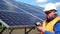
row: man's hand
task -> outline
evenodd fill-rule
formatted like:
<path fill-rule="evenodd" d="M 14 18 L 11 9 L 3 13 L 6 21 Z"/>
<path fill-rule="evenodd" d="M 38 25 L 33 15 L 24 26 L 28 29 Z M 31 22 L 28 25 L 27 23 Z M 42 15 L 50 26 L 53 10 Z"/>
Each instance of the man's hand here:
<path fill-rule="evenodd" d="M 37 26 L 37 30 L 44 32 L 44 31 L 43 27 L 39 26 Z"/>
<path fill-rule="evenodd" d="M 42 23 L 38 22 L 37 21 L 36 26 L 41 26 L 41 24 Z"/>
<path fill-rule="evenodd" d="M 43 27 L 42 27 L 40 22 L 38 22 L 36 23 L 37 27 L 37 30 L 44 32 L 44 31 Z"/>

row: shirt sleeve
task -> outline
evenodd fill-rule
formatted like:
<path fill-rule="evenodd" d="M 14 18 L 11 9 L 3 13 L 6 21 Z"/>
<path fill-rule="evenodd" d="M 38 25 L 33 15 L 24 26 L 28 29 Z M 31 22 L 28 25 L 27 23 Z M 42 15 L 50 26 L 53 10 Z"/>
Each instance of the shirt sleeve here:
<path fill-rule="evenodd" d="M 44 31 L 44 34 L 60 34 L 60 21 L 59 21 L 55 24 L 54 29 L 54 33 L 46 31 Z"/>

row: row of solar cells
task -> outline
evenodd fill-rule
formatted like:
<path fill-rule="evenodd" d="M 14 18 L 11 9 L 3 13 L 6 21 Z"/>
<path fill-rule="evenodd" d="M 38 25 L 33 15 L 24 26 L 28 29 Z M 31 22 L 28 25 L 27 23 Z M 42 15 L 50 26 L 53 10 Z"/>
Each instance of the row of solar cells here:
<path fill-rule="evenodd" d="M 1 19 L 4 21 L 6 21 L 4 22 L 11 26 L 14 25 L 34 25 L 34 23 L 36 20 L 37 19 L 32 16 L 27 14 L 23 14 L 17 13 L 7 12 L 1 11 L 0 14 L 1 17 L 0 18 Z"/>
<path fill-rule="evenodd" d="M 39 14 L 42 13 L 44 15 L 41 7 L 38 8 L 36 8 L 31 5 L 28 5 L 28 4 L 22 3 L 21 1 L 20 3 L 14 2 L 13 1 L 9 1 L 9 3 L 11 3 L 12 5 L 9 4 L 7 3 L 6 4 L 0 4 L 1 5 L 0 7 L 1 7 L 0 10 L 20 11 L 19 12 L 25 12 L 23 10 L 25 10 L 27 12 L 27 11 L 31 13 L 34 13 L 35 15 L 37 13 Z M 15 6 L 17 6 L 16 8 Z M 13 6 L 14 5 L 14 6 Z M 17 8 L 18 7 L 18 8 Z M 22 10 L 21 10 L 22 9 Z"/>

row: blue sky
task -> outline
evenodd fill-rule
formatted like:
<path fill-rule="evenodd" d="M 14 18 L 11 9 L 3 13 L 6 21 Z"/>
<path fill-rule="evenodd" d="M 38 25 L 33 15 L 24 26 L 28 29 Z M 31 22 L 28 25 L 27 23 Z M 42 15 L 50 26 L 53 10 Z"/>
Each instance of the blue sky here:
<path fill-rule="evenodd" d="M 22 2 L 33 5 L 43 7 L 44 8 L 46 4 L 51 3 L 55 4 L 56 7 L 59 12 L 60 12 L 59 8 L 60 10 L 60 0 L 16 0 L 14 1 L 21 2 Z"/>

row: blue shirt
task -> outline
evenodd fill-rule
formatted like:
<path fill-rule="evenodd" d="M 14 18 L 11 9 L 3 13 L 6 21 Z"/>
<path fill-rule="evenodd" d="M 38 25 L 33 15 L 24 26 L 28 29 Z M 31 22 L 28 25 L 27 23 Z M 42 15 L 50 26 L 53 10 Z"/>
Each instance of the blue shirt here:
<path fill-rule="evenodd" d="M 54 26 L 54 33 L 46 31 L 45 29 L 44 34 L 60 34 L 60 21 L 58 21 Z"/>

